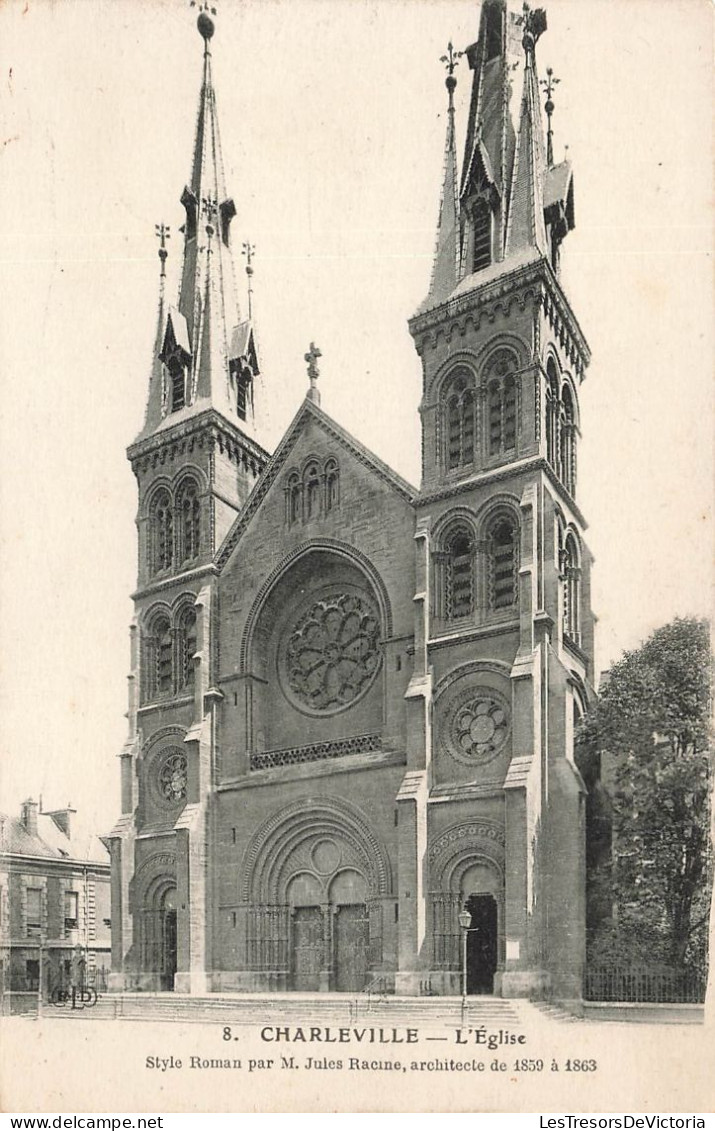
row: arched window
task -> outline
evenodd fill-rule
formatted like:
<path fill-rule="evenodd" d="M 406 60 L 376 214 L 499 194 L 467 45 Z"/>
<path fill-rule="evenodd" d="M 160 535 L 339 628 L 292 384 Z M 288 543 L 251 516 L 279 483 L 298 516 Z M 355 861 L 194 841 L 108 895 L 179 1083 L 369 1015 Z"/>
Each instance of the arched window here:
<path fill-rule="evenodd" d="M 446 465 L 448 470 L 472 465 L 474 460 L 475 434 L 475 407 L 474 376 L 470 370 L 461 367 L 454 373 L 445 390 Z"/>
<path fill-rule="evenodd" d="M 148 700 L 170 693 L 173 688 L 173 649 L 171 628 L 168 616 L 160 615 L 153 620 L 146 640 L 145 661 L 145 693 Z"/>
<path fill-rule="evenodd" d="M 555 363 L 550 357 L 547 366 L 546 411 L 546 428 L 547 460 L 558 474 L 559 468 L 559 418 L 560 414 L 558 380 Z"/>
<path fill-rule="evenodd" d="M 178 630 L 178 686 L 181 690 L 193 688 L 195 667 L 194 658 L 197 648 L 197 623 L 196 612 L 194 608 L 187 608 L 180 616 Z"/>
<path fill-rule="evenodd" d="M 306 520 L 317 518 L 320 512 L 320 480 L 319 471 L 317 465 L 311 464 L 306 470 L 304 477 L 304 484 L 305 516 Z"/>
<path fill-rule="evenodd" d="M 171 412 L 175 412 L 184 407 L 186 403 L 186 376 L 184 367 L 178 357 L 175 355 L 168 360 L 168 367 L 170 379 L 171 391 Z"/>
<path fill-rule="evenodd" d="M 579 549 L 574 535 L 570 532 L 566 538 L 563 555 L 562 570 L 564 634 L 576 643 L 580 644 L 580 601 L 581 574 Z"/>
<path fill-rule="evenodd" d="M 563 388 L 561 412 L 561 449 L 562 479 L 565 487 L 573 496 L 575 492 L 576 480 L 576 424 L 574 400 L 570 387 L 567 383 Z"/>
<path fill-rule="evenodd" d="M 158 492 L 152 503 L 150 518 L 151 559 L 152 572 L 157 572 L 171 568 L 173 561 L 173 511 L 171 498 L 169 492 L 165 489 Z"/>
<path fill-rule="evenodd" d="M 446 575 L 445 582 L 446 614 L 448 619 L 458 619 L 472 614 L 474 610 L 474 541 L 471 533 L 466 527 L 459 525 L 448 534 L 445 545 L 446 553 Z"/>
<path fill-rule="evenodd" d="M 502 349 L 490 361 L 487 371 L 487 447 L 490 457 L 514 451 L 516 447 L 517 431 L 517 383 L 514 374 L 515 363 L 512 354 Z"/>
<path fill-rule="evenodd" d="M 287 496 L 288 522 L 292 525 L 299 522 L 301 518 L 301 501 L 302 493 L 300 480 L 297 473 L 293 473 L 288 479 Z"/>
<path fill-rule="evenodd" d="M 325 470 L 325 506 L 326 512 L 333 510 L 339 504 L 339 469 L 337 463 L 333 458 L 326 463 Z"/>
<path fill-rule="evenodd" d="M 492 236 L 492 219 L 491 210 L 487 201 L 482 198 L 476 201 L 473 211 L 474 244 L 473 271 L 476 272 L 491 264 L 492 256 L 491 244 Z"/>
<path fill-rule="evenodd" d="M 179 524 L 178 551 L 179 561 L 183 563 L 197 557 L 200 552 L 200 505 L 198 485 L 192 478 L 184 482 L 177 500 L 177 508 Z"/>
<path fill-rule="evenodd" d="M 501 514 L 492 520 L 487 532 L 488 578 L 488 606 L 490 611 L 497 612 L 512 608 L 517 605 L 518 591 L 518 530 L 516 522 L 510 515 Z"/>

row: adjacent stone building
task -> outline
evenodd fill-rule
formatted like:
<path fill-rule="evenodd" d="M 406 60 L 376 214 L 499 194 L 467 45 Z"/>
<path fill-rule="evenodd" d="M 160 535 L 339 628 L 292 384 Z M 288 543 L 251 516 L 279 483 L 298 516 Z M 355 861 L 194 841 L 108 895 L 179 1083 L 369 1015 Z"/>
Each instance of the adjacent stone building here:
<path fill-rule="evenodd" d="M 576 495 L 579 393 L 590 351 L 559 280 L 560 246 L 575 222 L 570 163 L 553 164 L 550 130 L 544 134 L 534 48 L 546 24 L 543 11 L 511 13 L 504 0 L 483 0 L 477 41 L 465 52 L 474 82 L 464 155 L 458 176 L 453 104 L 455 55 L 447 55 L 447 139 L 435 261 L 427 299 L 408 323 L 422 368 L 422 481 L 409 485 L 319 407 L 316 348 L 308 352 L 310 391 L 272 455 L 260 443 L 261 372 L 251 324 L 238 316 L 231 261 L 232 200 L 224 183 L 211 64 L 213 22 L 205 9 L 198 18 L 205 58 L 191 180 L 181 196 L 186 213 L 181 284 L 176 307 L 162 295 L 144 426 L 128 453 L 138 486 L 139 572 L 132 646 L 129 738 L 122 754 L 122 815 L 111 834 L 114 986 L 146 989 L 360 991 L 370 984 L 405 994 L 460 992 L 463 910 L 469 911 L 468 992 L 579 998 L 584 956 L 584 785 L 573 759 L 574 726 L 588 699 L 593 660 L 589 554 Z"/>
<path fill-rule="evenodd" d="M 91 984 L 103 989 L 108 979 L 110 960 L 110 870 L 108 853 L 97 836 L 77 826 L 77 812 L 70 807 L 45 813 L 31 798 L 23 803 L 20 819 L 0 813 L 0 932 L 1 964 L 0 983 L 4 991 L 38 991 L 41 968 L 44 989 Z"/>

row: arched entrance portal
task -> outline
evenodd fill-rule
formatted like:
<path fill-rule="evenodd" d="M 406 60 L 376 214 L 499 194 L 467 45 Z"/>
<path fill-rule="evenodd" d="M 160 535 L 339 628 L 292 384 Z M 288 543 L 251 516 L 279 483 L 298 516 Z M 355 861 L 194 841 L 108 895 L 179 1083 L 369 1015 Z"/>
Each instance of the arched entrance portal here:
<path fill-rule="evenodd" d="M 370 925 L 366 881 L 361 873 L 349 868 L 327 877 L 301 871 L 288 884 L 288 900 L 291 911 L 291 990 L 312 992 L 320 990 L 327 974 L 332 988 L 340 992 L 361 991 L 366 984 L 369 966 Z M 312 857 L 329 856 L 337 859 L 340 849 L 334 841 L 321 840 L 313 848 Z"/>
<path fill-rule="evenodd" d="M 383 955 L 383 900 L 390 892 L 389 871 L 386 855 L 357 809 L 345 802 L 332 799 L 313 806 L 295 805 L 272 818 L 256 836 L 246 858 L 246 887 L 248 919 L 247 956 L 249 968 L 264 973 L 260 980 L 266 987 L 306 992 L 330 991 L 360 992 L 381 966 Z"/>
<path fill-rule="evenodd" d="M 484 817 L 447 828 L 433 843 L 428 852 L 432 890 L 431 898 L 432 946 L 430 981 L 437 992 L 453 994 L 461 992 L 464 972 L 465 946 L 464 928 L 460 925 L 460 913 L 466 910 L 471 914 L 466 939 L 466 988 L 468 994 L 486 994 L 499 993 L 504 960 L 504 831 L 502 826 Z"/>
<path fill-rule="evenodd" d="M 494 977 L 497 967 L 498 944 L 497 923 L 497 905 L 493 895 L 489 894 L 469 895 L 464 906 L 471 915 L 471 921 L 467 936 L 467 994 L 492 994 L 494 990 Z"/>
<path fill-rule="evenodd" d="M 160 981 L 162 990 L 173 990 L 177 965 L 177 931 L 176 888 L 167 888 L 163 894 L 159 911 L 160 931 Z"/>
<path fill-rule="evenodd" d="M 147 892 L 147 899 L 142 914 L 142 971 L 153 974 L 154 988 L 166 991 L 173 991 L 177 964 L 177 929 L 176 888 L 173 882 L 164 882 L 155 886 Z"/>

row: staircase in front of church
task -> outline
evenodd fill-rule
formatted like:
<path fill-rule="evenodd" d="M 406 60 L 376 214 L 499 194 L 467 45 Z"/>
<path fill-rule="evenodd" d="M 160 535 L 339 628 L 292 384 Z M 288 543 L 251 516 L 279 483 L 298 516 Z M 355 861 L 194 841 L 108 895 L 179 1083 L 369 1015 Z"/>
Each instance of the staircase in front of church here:
<path fill-rule="evenodd" d="M 248 995 L 216 994 L 202 997 L 172 993 L 117 993 L 102 995 L 93 1007 L 73 1010 L 70 1006 L 45 1008 L 45 1015 L 87 1020 L 122 1019 L 140 1021 L 170 1021 L 229 1024 L 236 1026 L 278 1025 L 304 1028 L 312 1026 L 364 1026 L 456 1028 L 460 1027 L 514 1028 L 522 1019 L 517 1001 L 487 996 L 468 997 L 463 1012 L 461 999 L 454 997 L 408 997 L 337 994 L 304 995 L 300 994 Z"/>

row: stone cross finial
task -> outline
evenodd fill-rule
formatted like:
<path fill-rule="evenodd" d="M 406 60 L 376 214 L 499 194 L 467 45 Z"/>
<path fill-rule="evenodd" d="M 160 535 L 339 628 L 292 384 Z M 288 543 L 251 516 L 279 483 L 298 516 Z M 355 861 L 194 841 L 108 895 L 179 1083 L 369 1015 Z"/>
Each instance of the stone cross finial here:
<path fill-rule="evenodd" d="M 306 362 L 310 385 L 308 397 L 316 403 L 320 402 L 320 395 L 317 386 L 317 380 L 319 376 L 319 370 L 316 362 L 323 356 L 320 349 L 311 341 L 309 351 L 303 356 Z"/>

